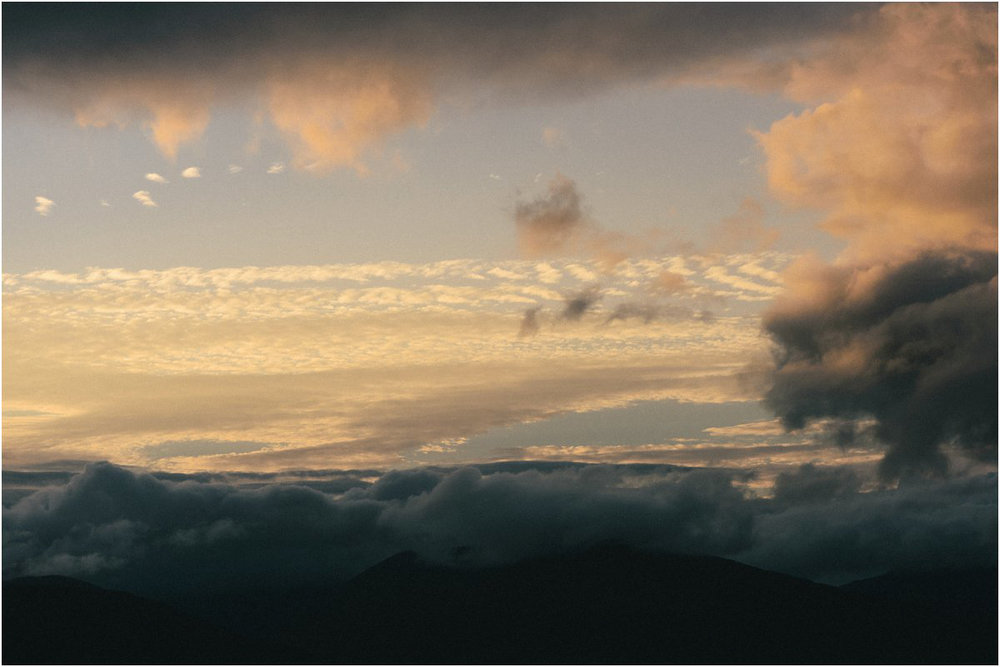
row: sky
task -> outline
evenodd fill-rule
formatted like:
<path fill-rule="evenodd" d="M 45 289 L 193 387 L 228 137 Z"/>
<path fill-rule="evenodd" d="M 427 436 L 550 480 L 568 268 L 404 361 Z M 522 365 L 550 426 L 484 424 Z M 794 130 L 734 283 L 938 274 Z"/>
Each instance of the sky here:
<path fill-rule="evenodd" d="M 410 525 L 433 525 L 434 545 L 456 540 L 454 515 L 441 518 L 428 496 L 496 498 L 495 529 L 521 516 L 501 500 L 522 492 L 568 522 L 553 529 L 563 545 L 620 529 L 559 507 L 579 497 L 603 517 L 624 502 L 639 518 L 620 530 L 661 546 L 705 551 L 819 578 L 871 572 L 925 554 L 943 534 L 956 534 L 971 558 L 996 558 L 997 324 L 997 20 L 995 4 L 749 4 L 353 5 L 7 4 L 3 8 L 3 461 L 5 475 L 5 572 L 117 572 L 131 562 L 111 533 L 66 548 L 74 525 L 114 525 L 135 546 L 155 519 L 128 515 L 131 498 L 149 492 L 171 507 L 183 487 L 208 505 L 206 524 L 170 526 L 171 531 L 246 530 L 214 494 L 266 505 L 255 480 L 319 494 L 335 514 L 359 502 L 396 536 L 364 554 L 413 545 Z M 858 546 L 849 527 L 913 519 L 897 494 L 929 503 L 943 522 L 875 556 Z M 727 527 L 715 539 L 667 538 L 671 502 L 691 490 Z M 806 527 L 832 503 L 864 517 L 836 534 L 811 542 Z M 118 489 L 123 515 L 85 517 L 96 489 Z M 378 484 L 406 470 L 412 495 L 377 497 Z M 854 544 L 849 567 L 824 562 L 822 543 Z M 490 559 L 538 548 L 483 540 Z"/>

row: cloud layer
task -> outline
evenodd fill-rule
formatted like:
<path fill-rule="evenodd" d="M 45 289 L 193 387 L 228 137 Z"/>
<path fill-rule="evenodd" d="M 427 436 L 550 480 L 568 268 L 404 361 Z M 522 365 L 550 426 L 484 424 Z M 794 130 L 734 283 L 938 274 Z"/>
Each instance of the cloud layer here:
<path fill-rule="evenodd" d="M 775 254 L 626 260 L 605 276 L 600 301 L 590 282 L 598 267 L 581 261 L 448 261 L 425 265 L 388 262 L 364 265 L 250 267 L 204 270 L 184 266 L 157 272 L 95 268 L 81 273 L 46 271 L 4 276 L 4 410 L 4 455 L 9 466 L 59 459 L 109 459 L 119 463 L 148 465 L 155 450 L 159 467 L 184 470 L 402 464 L 423 447 L 458 441 L 488 430 L 563 413 L 623 406 L 634 400 L 682 399 L 712 403 L 756 398 L 736 378 L 746 359 L 767 349 L 753 318 L 768 296 L 722 283 L 713 266 L 764 286 L 765 280 L 746 272 L 780 269 L 790 258 Z M 686 290 L 656 298 L 657 317 L 626 317 L 622 305 L 650 301 L 645 287 L 668 268 L 686 272 Z M 218 451 L 193 455 L 190 447 L 150 450 L 148 445 L 205 441 L 220 442 Z"/>
<path fill-rule="evenodd" d="M 743 57 L 766 44 L 782 47 L 843 30 L 844 18 L 870 9 L 832 6 L 798 8 L 719 6 L 697 7 L 680 4 L 607 8 L 599 5 L 573 7 L 431 6 L 373 8 L 348 5 L 248 6 L 222 11 L 213 7 L 192 7 L 183 13 L 164 6 L 127 11 L 111 6 L 84 12 L 25 7 L 4 10 L 4 97 L 69 110 L 81 125 L 141 125 L 166 157 L 175 158 L 181 146 L 200 137 L 209 123 L 213 107 L 234 100 L 250 100 L 289 141 L 295 152 L 294 167 L 318 171 L 345 166 L 364 173 L 366 161 L 392 133 L 424 125 L 438 104 L 513 104 L 527 99 L 572 98 L 624 85 L 653 83 L 706 60 Z"/>
<path fill-rule="evenodd" d="M 204 480 L 138 473 L 104 463 L 91 465 L 64 485 L 49 486 L 4 510 L 4 575 L 63 573 L 146 593 L 163 588 L 243 585 L 262 576 L 293 582 L 349 576 L 400 550 L 412 549 L 432 560 L 449 561 L 459 546 L 468 562 L 495 563 L 584 547 L 611 538 L 640 547 L 720 555 L 800 575 L 838 581 L 898 568 L 985 565 L 996 564 L 997 488 L 995 475 L 859 493 L 857 480 L 840 470 L 807 467 L 781 478 L 773 499 L 748 498 L 728 474 L 712 471 L 673 471 L 667 467 L 504 464 L 456 469 L 418 469 L 388 473 L 371 482 L 338 473 L 340 490 L 327 492 L 300 483 Z"/>

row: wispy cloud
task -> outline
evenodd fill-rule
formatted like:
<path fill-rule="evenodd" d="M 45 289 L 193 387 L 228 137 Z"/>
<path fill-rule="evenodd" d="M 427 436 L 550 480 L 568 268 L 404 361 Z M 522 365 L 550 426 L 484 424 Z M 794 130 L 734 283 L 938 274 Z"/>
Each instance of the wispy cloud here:
<path fill-rule="evenodd" d="M 266 172 L 268 174 L 280 174 L 284 172 L 286 168 L 285 164 L 281 162 L 271 163 Z"/>
<path fill-rule="evenodd" d="M 34 209 L 40 216 L 47 216 L 55 205 L 54 201 L 43 196 L 35 196 L 35 205 Z"/>
<path fill-rule="evenodd" d="M 157 173 L 148 173 L 145 175 L 145 179 L 152 182 L 163 184 L 169 183 L 168 179 Z"/>
<path fill-rule="evenodd" d="M 157 203 L 152 199 L 150 193 L 144 190 L 141 190 L 133 193 L 132 197 L 146 207 L 156 207 Z"/>
<path fill-rule="evenodd" d="M 228 167 L 228 172 L 231 174 L 235 174 L 239 173 L 243 171 L 243 167 L 235 164 L 230 164 Z"/>
<path fill-rule="evenodd" d="M 192 179 L 201 177 L 200 169 L 194 165 L 183 170 L 181 175 L 184 178 Z"/>

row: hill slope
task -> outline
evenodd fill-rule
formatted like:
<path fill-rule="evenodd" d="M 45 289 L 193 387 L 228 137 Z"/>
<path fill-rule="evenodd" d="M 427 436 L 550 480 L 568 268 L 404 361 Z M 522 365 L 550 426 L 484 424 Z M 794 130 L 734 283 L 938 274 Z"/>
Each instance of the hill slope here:
<path fill-rule="evenodd" d="M 300 643 L 336 662 L 566 663 L 996 663 L 995 623 L 854 593 L 716 558 L 647 553 L 617 546 L 602 546 L 578 555 L 536 559 L 502 567 L 468 570 L 424 564 L 414 554 L 401 554 L 359 575 L 341 592 L 336 608 L 293 633 Z"/>
<path fill-rule="evenodd" d="M 20 578 L 3 583 L 3 632 L 2 659 L 5 664 L 266 664 L 304 661 L 301 655 L 263 641 L 249 639 L 177 611 L 161 603 L 126 593 L 108 590 L 66 577 L 49 576 Z"/>
<path fill-rule="evenodd" d="M 995 664 L 997 659 L 996 604 L 952 606 L 872 593 L 886 582 L 838 589 L 716 558 L 653 553 L 607 544 L 578 554 L 538 558 L 503 566 L 475 569 L 428 564 L 412 553 L 397 554 L 340 586 L 283 591 L 240 591 L 229 604 L 187 599 L 184 613 L 157 602 L 59 577 L 27 578 L 4 583 L 4 663 L 212 664 L 237 663 L 484 664 L 704 663 L 755 664 L 822 663 Z"/>

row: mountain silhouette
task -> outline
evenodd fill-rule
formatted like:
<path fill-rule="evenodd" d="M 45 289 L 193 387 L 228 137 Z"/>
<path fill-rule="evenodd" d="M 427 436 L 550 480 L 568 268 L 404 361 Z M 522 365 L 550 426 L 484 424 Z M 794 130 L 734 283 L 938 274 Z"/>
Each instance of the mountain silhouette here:
<path fill-rule="evenodd" d="M 72 578 L 56 576 L 15 578 L 3 584 L 3 630 L 2 659 L 4 664 L 276 664 L 311 661 L 294 651 L 262 640 L 244 637 L 173 609 L 161 603 L 123 592 L 107 590 Z"/>
<path fill-rule="evenodd" d="M 650 552 L 604 543 L 583 552 L 535 558 L 511 564 L 481 567 L 428 563 L 410 551 L 395 555 L 341 585 L 278 591 L 241 591 L 207 604 L 188 597 L 180 614 L 159 603 L 58 578 L 55 594 L 37 579 L 8 581 L 4 589 L 4 662 L 210 663 L 493 664 L 995 664 L 997 659 L 996 605 L 950 605 L 886 593 L 888 583 L 833 587 L 751 567 L 719 558 Z M 968 582 L 980 575 L 988 586 L 990 571 L 965 575 Z M 191 621 L 199 609 L 204 620 Z"/>
<path fill-rule="evenodd" d="M 533 559 L 511 565 L 474 569 L 427 564 L 412 553 L 399 554 L 359 575 L 341 591 L 337 607 L 297 630 L 299 642 L 336 662 L 393 663 L 640 663 L 996 663 L 996 613 L 990 621 L 827 586 L 717 558 L 644 552 L 608 543 L 578 554 Z"/>

